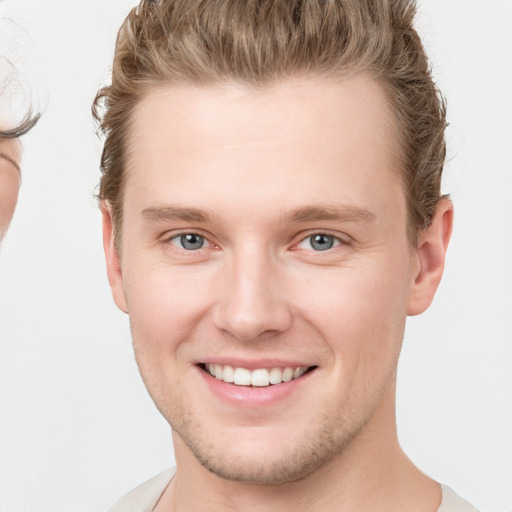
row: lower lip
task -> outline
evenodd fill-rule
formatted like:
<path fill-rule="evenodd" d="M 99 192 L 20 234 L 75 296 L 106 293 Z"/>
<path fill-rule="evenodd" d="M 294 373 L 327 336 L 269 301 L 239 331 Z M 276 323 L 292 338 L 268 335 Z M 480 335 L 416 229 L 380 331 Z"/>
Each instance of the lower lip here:
<path fill-rule="evenodd" d="M 298 378 L 290 381 L 264 387 L 242 386 L 236 385 L 219 380 L 213 377 L 199 366 L 198 370 L 203 380 L 212 392 L 223 400 L 239 407 L 250 408 L 269 406 L 286 398 L 299 389 L 302 385 L 316 370 L 310 371 Z"/>

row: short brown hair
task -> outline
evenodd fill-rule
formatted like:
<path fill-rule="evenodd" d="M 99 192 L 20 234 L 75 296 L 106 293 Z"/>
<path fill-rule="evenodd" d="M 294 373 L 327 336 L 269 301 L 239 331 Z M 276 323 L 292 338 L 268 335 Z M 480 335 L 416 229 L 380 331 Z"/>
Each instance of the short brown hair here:
<path fill-rule="evenodd" d="M 124 175 L 131 116 L 135 106 L 152 87 L 168 83 L 214 84 L 233 81 L 253 86 L 265 86 L 293 76 L 342 76 L 349 72 L 367 72 L 381 85 L 394 115 L 401 139 L 400 158 L 408 206 L 409 228 L 412 241 L 419 231 L 429 226 L 441 195 L 441 178 L 445 155 L 446 110 L 444 101 L 433 80 L 427 57 L 419 37 L 413 26 L 417 4 L 412 0 L 141 0 L 140 4 L 129 13 L 118 34 L 112 73 L 112 84 L 98 91 L 92 110 L 105 137 L 101 166 L 102 174 L 98 197 L 109 204 L 115 224 L 121 225 Z"/>

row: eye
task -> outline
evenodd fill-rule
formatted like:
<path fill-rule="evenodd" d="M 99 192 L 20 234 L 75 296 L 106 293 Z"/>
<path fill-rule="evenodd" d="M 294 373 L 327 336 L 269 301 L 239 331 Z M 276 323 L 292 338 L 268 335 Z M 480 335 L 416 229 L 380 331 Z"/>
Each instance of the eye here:
<path fill-rule="evenodd" d="M 325 251 L 330 249 L 341 244 L 340 240 L 335 237 L 335 236 L 323 233 L 318 233 L 310 236 L 301 241 L 298 245 L 298 248 L 303 249 L 312 249 L 315 251 Z"/>
<path fill-rule="evenodd" d="M 203 248 L 207 240 L 202 236 L 195 233 L 185 233 L 176 236 L 170 239 L 169 241 L 171 244 L 188 251 L 192 251 L 197 250 Z"/>

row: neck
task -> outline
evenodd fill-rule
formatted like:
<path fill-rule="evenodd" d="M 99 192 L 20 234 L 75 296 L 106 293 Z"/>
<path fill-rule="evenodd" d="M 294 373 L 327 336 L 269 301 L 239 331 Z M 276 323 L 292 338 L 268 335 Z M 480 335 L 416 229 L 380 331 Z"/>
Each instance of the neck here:
<path fill-rule="evenodd" d="M 371 511 L 418 512 L 432 512 L 438 509 L 441 499 L 441 493 L 438 485 L 419 471 L 404 454 L 398 443 L 394 414 L 394 389 L 384 398 L 383 403 L 363 430 L 343 451 L 318 469 L 300 480 L 278 485 L 263 485 L 228 481 L 213 474 L 200 465 L 178 435 L 174 435 L 175 452 L 178 472 L 156 507 L 155 512 L 184 512 L 202 510 L 211 510 L 220 512 L 272 510 L 276 512 L 339 510 L 355 512 Z"/>

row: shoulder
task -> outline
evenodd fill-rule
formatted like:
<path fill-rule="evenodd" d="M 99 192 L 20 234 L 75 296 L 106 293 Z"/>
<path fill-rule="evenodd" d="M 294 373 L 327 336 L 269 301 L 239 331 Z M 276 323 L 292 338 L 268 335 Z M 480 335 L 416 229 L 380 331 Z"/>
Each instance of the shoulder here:
<path fill-rule="evenodd" d="M 107 512 L 151 512 L 162 494 L 171 480 L 175 473 L 175 469 L 171 468 L 166 470 L 144 483 L 140 485 L 124 496 L 111 507 Z"/>
<path fill-rule="evenodd" d="M 445 485 L 441 484 L 442 494 L 442 502 L 438 512 L 477 512 L 479 511 L 466 501 L 459 496 L 451 489 Z"/>

